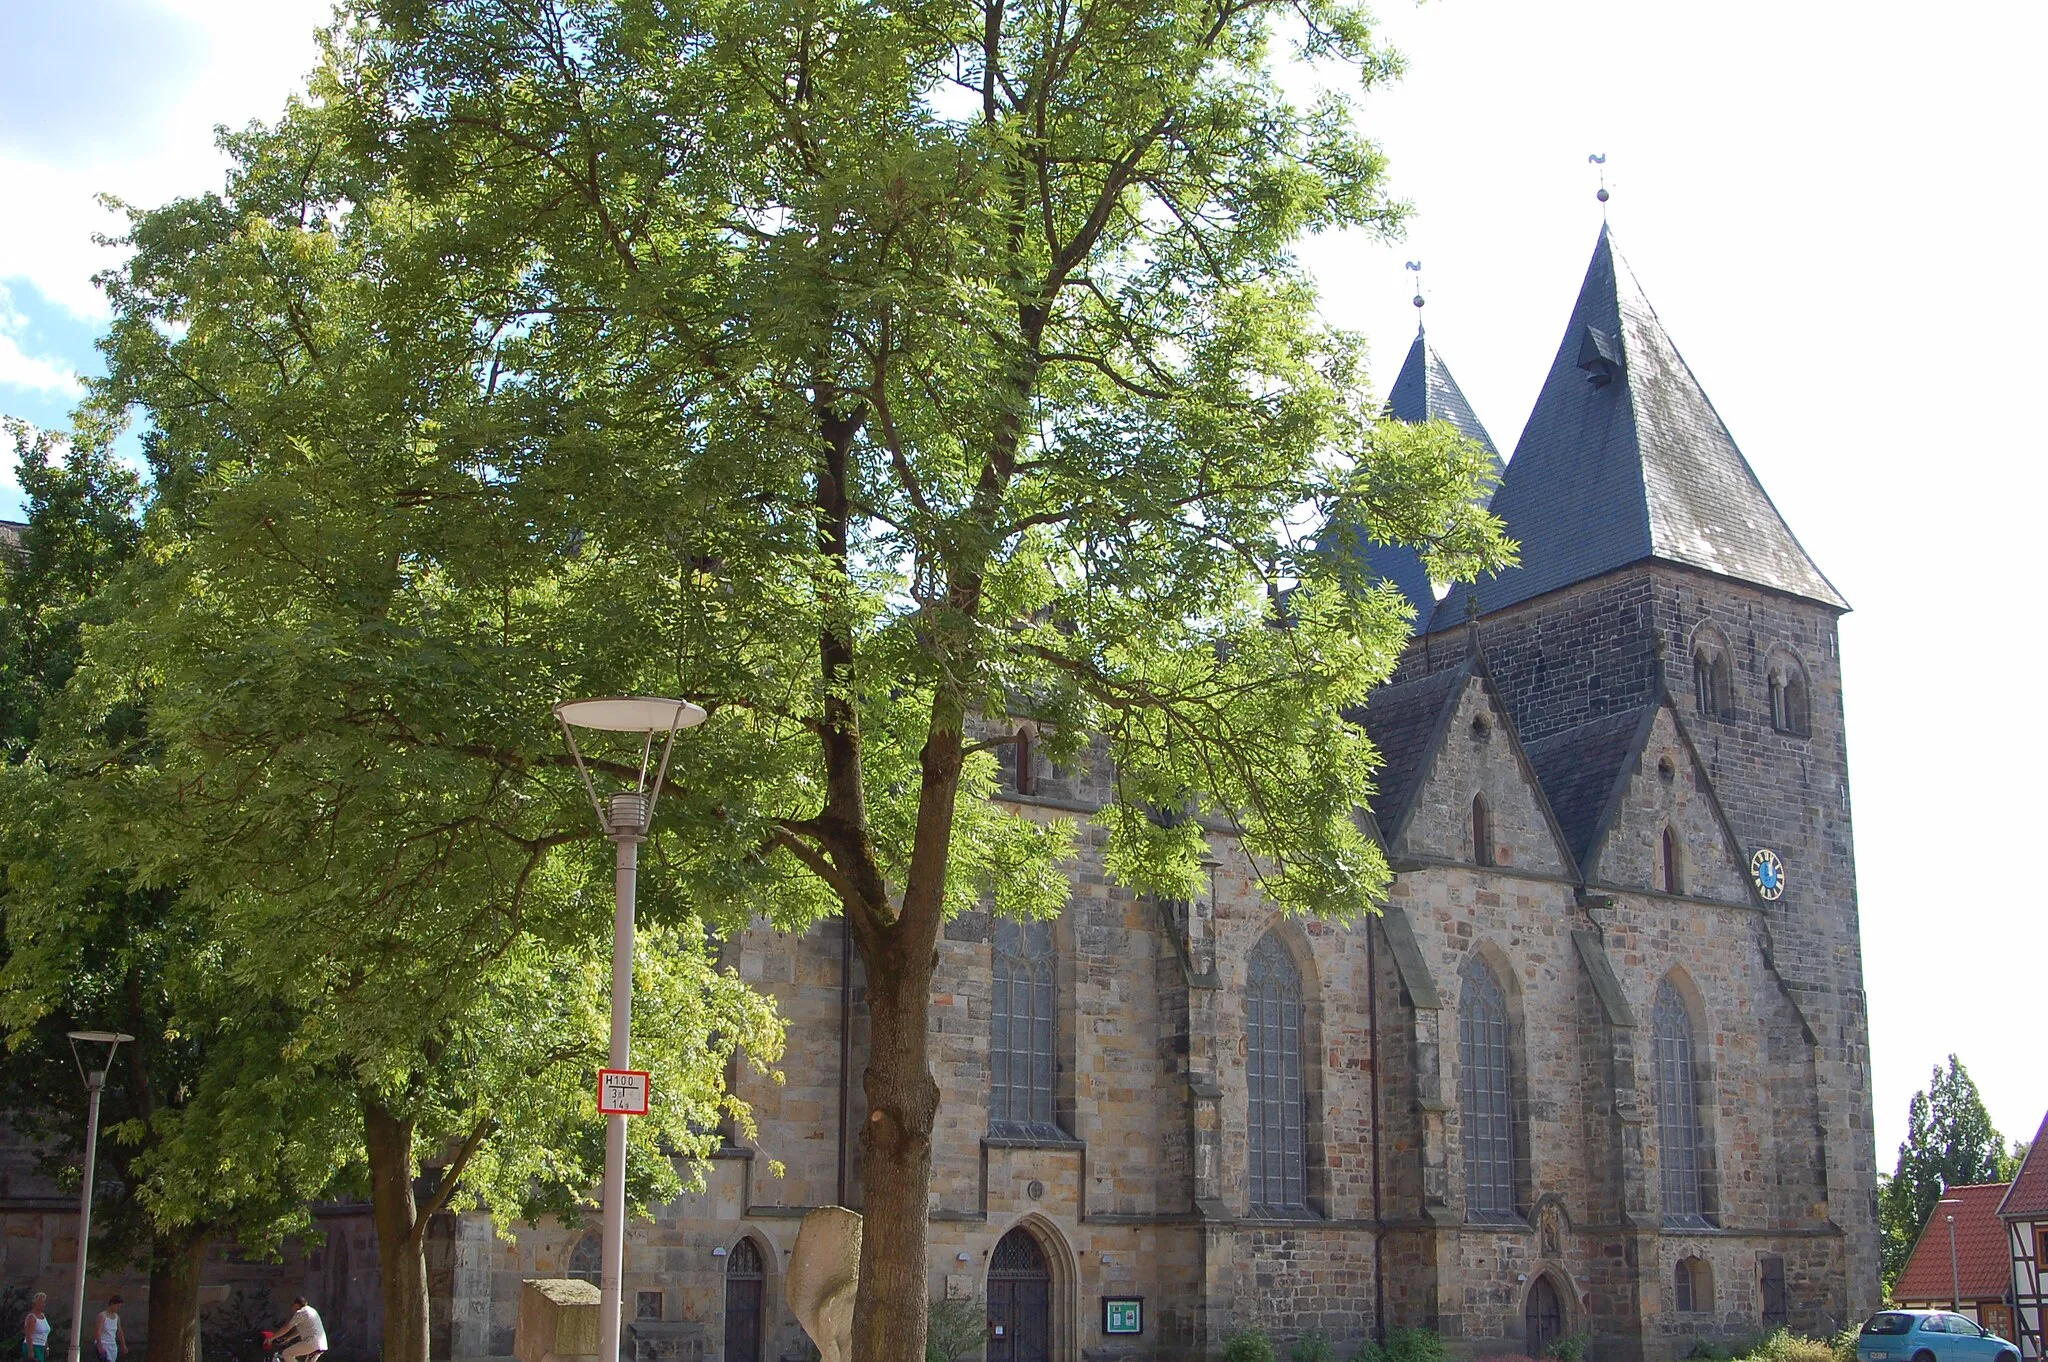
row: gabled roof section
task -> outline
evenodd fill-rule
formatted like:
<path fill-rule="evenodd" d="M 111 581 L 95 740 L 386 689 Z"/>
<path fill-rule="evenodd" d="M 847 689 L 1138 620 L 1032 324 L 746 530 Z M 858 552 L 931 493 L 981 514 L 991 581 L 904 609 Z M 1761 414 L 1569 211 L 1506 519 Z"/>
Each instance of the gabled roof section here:
<path fill-rule="evenodd" d="M 1512 717 L 1482 653 L 1473 652 L 1459 666 L 1371 694 L 1361 720 L 1384 760 L 1372 814 L 1383 845 L 1391 850 L 1399 845 L 1419 854 L 1444 854 L 1442 847 L 1409 845 L 1416 813 L 1432 781 L 1446 777 L 1440 762 L 1449 734 L 1460 715 L 1470 682 L 1477 678 L 1481 699 L 1516 765 L 1532 807 L 1524 812 L 1538 818 L 1549 833 L 1550 848 L 1525 848 L 1537 854 L 1537 860 L 1502 863 L 1545 869 L 1577 878 L 1577 862 L 1513 724 Z M 1511 800 L 1510 792 L 1495 786 L 1494 797 Z"/>
<path fill-rule="evenodd" d="M 1947 1304 L 1957 1289 L 1964 1300 L 2003 1298 L 2010 1288 L 2012 1266 L 2005 1228 L 1996 1213 L 2001 1198 L 2008 1192 L 2009 1183 L 1953 1186 L 1944 1190 L 1942 1198 L 1958 1200 L 1956 1207 L 1935 1206 L 1891 1294 L 1901 1303 L 1932 1302 Z M 1952 1265 L 1945 1216 L 1952 1212 L 1955 1217 L 1955 1257 Z"/>
<path fill-rule="evenodd" d="M 1579 866 L 1587 867 L 1626 786 L 1626 782 L 1654 722 L 1656 704 L 1650 703 L 1600 718 L 1529 744 L 1526 751 L 1539 783 L 1561 828 L 1568 849 Z"/>
<path fill-rule="evenodd" d="M 1465 619 L 1465 593 L 1476 589 L 1483 610 L 1496 610 L 1649 558 L 1680 564 L 1846 610 L 1847 603 L 1806 554 L 1748 465 L 1694 375 L 1678 353 L 1603 225 L 1570 322 L 1491 508 L 1520 546 L 1521 564 L 1473 587 L 1454 588 L 1433 614 L 1430 628 L 1440 631 Z"/>
<path fill-rule="evenodd" d="M 1468 438 L 1482 445 L 1491 457 L 1497 484 L 1505 465 L 1495 444 L 1447 367 L 1418 325 L 1418 332 L 1388 396 L 1387 414 L 1410 425 L 1437 420 L 1448 421 Z M 1367 543 L 1363 547 L 1369 579 L 1376 581 L 1383 578 L 1393 581 L 1417 611 L 1416 633 L 1425 632 L 1437 603 L 1435 593 L 1419 552 L 1410 546 Z"/>
<path fill-rule="evenodd" d="M 1385 843 L 1391 845 L 1405 824 L 1430 762 L 1471 669 L 1469 659 L 1466 664 L 1398 685 L 1383 687 L 1369 695 L 1362 717 L 1363 726 L 1382 758 L 1370 811 Z"/>
<path fill-rule="evenodd" d="M 1996 1213 L 2007 1218 L 2048 1218 L 2048 1151 L 2048 1116 L 2044 1116 L 2043 1122 L 2021 1167 Z"/>

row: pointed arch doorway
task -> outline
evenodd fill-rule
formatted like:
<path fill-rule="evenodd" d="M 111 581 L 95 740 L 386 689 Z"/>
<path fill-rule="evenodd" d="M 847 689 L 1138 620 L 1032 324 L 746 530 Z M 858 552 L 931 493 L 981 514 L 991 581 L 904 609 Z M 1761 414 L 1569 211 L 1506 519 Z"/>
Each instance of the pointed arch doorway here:
<path fill-rule="evenodd" d="M 990 1332 L 986 1362 L 1052 1362 L 1052 1277 L 1046 1258 L 1036 1239 L 1022 1227 L 1010 1231 L 999 1241 L 991 1261 L 987 1297 Z"/>
<path fill-rule="evenodd" d="M 1525 1307 L 1525 1347 L 1530 1356 L 1539 1357 L 1564 1334 L 1564 1314 L 1562 1302 L 1548 1274 L 1537 1278 L 1528 1295 Z"/>
<path fill-rule="evenodd" d="M 761 1362 L 765 1272 L 761 1253 L 751 1236 L 739 1240 L 728 1255 L 725 1281 L 724 1362 Z"/>

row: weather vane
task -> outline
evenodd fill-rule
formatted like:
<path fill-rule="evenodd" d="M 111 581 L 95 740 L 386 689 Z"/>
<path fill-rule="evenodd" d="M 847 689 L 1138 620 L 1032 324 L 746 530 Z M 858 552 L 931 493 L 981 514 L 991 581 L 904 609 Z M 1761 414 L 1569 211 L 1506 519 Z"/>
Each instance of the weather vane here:
<path fill-rule="evenodd" d="M 1414 306 L 1418 311 L 1418 329 L 1421 327 L 1421 310 L 1425 304 L 1420 281 L 1422 262 L 1413 260 L 1406 262 L 1406 269 L 1416 275 L 1416 291 L 1412 301 Z"/>
<path fill-rule="evenodd" d="M 1607 158 L 1606 153 L 1593 153 L 1588 156 L 1588 163 L 1599 167 L 1599 187 L 1595 198 L 1602 204 L 1603 223 L 1606 219 L 1606 205 L 1611 197 L 1605 184 L 1604 169 Z"/>

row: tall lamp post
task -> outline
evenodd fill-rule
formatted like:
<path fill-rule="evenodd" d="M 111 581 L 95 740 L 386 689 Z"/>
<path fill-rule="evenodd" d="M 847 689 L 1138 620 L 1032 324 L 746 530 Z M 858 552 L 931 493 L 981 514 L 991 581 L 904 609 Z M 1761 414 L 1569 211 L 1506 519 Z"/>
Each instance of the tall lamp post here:
<path fill-rule="evenodd" d="M 636 696 L 564 701 L 553 708 L 604 835 L 615 844 L 615 904 L 608 1073 L 630 1072 L 631 999 L 638 845 L 647 837 L 679 731 L 703 722 L 707 712 L 684 700 Z M 626 1114 L 608 1113 L 602 1200 L 602 1240 L 599 1362 L 617 1362 L 620 1345 L 625 1208 Z M 601 798 L 576 736 L 577 730 L 634 735 L 640 739 L 637 772 L 631 786 Z M 600 1075 L 600 1108 L 615 1106 L 606 1100 L 606 1078 Z M 643 1112 L 646 1093 L 640 1088 Z"/>
<path fill-rule="evenodd" d="M 1945 1216 L 1947 1225 L 1951 1257 L 1952 1279 L 1952 1310 L 1960 1314 L 1959 1265 L 1955 1232 L 1955 1216 L 1952 1209 Z M 1945 1198 L 1936 1203 L 1940 1206 L 1954 1208 L 1963 1204 L 1960 1199 Z"/>
<path fill-rule="evenodd" d="M 133 1036 L 118 1032 L 74 1031 L 67 1034 L 88 1093 L 88 1118 L 84 1159 L 71 1332 L 68 1347 L 69 1362 L 80 1362 L 85 1302 L 86 1280 L 97 1140 L 102 1093 L 117 1045 L 134 1040 Z M 79 1050 L 82 1043 L 89 1049 L 102 1045 L 106 1047 L 102 1062 L 96 1068 L 88 1065 L 86 1055 Z"/>

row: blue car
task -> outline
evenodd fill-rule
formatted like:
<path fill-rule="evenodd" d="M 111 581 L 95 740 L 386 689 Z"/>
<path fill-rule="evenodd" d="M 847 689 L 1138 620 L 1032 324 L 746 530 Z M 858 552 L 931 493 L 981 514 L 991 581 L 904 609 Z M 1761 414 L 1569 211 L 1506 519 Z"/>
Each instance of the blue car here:
<path fill-rule="evenodd" d="M 2019 1362 L 2017 1346 L 1961 1315 L 1943 1311 L 1915 1310 L 1889 1310 L 1873 1315 L 1860 1329 L 1857 1350 L 1858 1362 Z"/>

